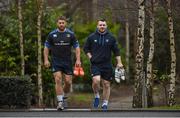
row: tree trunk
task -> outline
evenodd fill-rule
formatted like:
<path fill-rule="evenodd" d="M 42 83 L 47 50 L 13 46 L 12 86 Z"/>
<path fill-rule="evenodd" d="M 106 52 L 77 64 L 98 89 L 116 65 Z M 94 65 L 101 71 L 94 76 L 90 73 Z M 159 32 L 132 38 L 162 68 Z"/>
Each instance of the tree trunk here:
<path fill-rule="evenodd" d="M 42 53 L 40 52 L 42 52 L 41 48 L 42 50 L 41 41 L 41 21 L 43 10 L 43 8 L 44 0 L 37 0 L 38 10 L 37 26 L 37 30 L 38 42 L 38 88 L 39 96 L 38 105 L 41 107 L 43 104 L 43 97 L 42 82 L 42 75 L 41 71 L 42 71 L 41 67 L 42 63 Z"/>
<path fill-rule="evenodd" d="M 168 104 L 169 106 L 173 106 L 175 103 L 175 97 L 174 99 L 175 92 L 175 88 L 176 72 L 176 56 L 175 45 L 174 41 L 175 43 L 174 39 L 175 41 L 174 36 L 174 30 L 172 15 L 171 7 L 170 3 L 171 5 L 171 0 L 165 0 L 167 8 L 168 19 L 169 35 L 170 44 L 171 58 L 171 66 L 170 81 L 170 87 L 168 93 Z"/>
<path fill-rule="evenodd" d="M 128 13 L 128 0 L 126 0 L 125 4 L 126 14 L 125 30 L 126 34 L 125 32 L 126 38 L 126 64 L 127 62 L 126 71 L 126 78 L 129 82 L 129 59 L 130 55 L 129 57 L 130 53 L 130 49 L 129 44 L 130 44 L 129 37 L 129 26 Z"/>
<path fill-rule="evenodd" d="M 149 37 L 150 45 L 149 56 L 148 58 L 146 71 L 147 73 L 147 78 L 146 76 L 147 80 L 146 82 L 147 90 L 147 95 L 146 97 L 147 103 L 149 107 L 152 106 L 153 106 L 152 90 L 152 82 L 153 76 L 152 67 L 152 63 L 154 56 L 154 6 L 155 0 L 151 0 L 151 4 L 150 7 L 151 5 L 149 12 L 150 18 L 150 22 L 149 20 L 150 24 L 150 33 L 149 31 L 150 39 Z"/>
<path fill-rule="evenodd" d="M 24 49 L 23 38 L 23 28 L 22 24 L 23 26 L 22 19 L 22 10 L 21 1 L 23 0 L 18 0 L 18 15 L 19 29 L 19 34 L 20 46 L 20 50 L 21 64 L 21 76 L 24 76 L 25 70 L 24 53 Z"/>
<path fill-rule="evenodd" d="M 93 9 L 92 7 L 93 11 L 92 9 L 93 13 L 93 20 L 95 20 L 96 21 L 98 17 L 98 0 L 92 0 L 92 5 Z"/>
<path fill-rule="evenodd" d="M 135 88 L 134 86 L 135 95 L 133 97 L 133 107 L 142 107 L 142 83 L 144 74 L 143 70 L 144 56 L 143 52 L 144 48 L 144 27 L 145 17 L 145 13 L 144 8 L 145 0 L 138 0 L 138 28 L 137 40 L 137 44 L 138 48 L 136 56 L 136 63 L 135 72 L 136 70 L 135 79 Z"/>

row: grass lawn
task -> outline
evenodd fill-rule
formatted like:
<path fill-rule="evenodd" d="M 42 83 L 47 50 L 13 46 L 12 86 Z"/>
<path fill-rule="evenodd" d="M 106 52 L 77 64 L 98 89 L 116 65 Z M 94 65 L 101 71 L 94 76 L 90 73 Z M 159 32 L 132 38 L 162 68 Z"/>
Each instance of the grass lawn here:
<path fill-rule="evenodd" d="M 82 93 L 74 92 L 76 93 L 72 93 L 68 99 L 68 106 L 73 107 L 84 108 L 86 108 L 89 107 L 87 108 L 91 107 L 92 103 L 93 95 L 92 93 Z"/>

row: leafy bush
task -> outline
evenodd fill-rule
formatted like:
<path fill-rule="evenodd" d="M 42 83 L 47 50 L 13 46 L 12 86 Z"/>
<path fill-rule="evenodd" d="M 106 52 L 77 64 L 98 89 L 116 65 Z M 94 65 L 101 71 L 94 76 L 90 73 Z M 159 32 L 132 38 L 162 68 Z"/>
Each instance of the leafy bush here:
<path fill-rule="evenodd" d="M 29 107 L 30 105 L 31 96 L 33 88 L 33 84 L 31 82 L 29 77 L 23 77 L 25 78 L 17 77 L 0 77 L 0 106 L 4 106 L 7 105 L 10 107 L 14 106 L 17 107 Z"/>

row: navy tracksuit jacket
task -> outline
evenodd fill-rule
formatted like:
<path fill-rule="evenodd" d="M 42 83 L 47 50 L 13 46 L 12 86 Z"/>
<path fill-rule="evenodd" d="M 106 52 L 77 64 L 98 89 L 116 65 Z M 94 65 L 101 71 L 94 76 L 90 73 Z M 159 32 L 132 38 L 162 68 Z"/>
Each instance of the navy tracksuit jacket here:
<path fill-rule="evenodd" d="M 100 33 L 97 29 L 96 32 L 95 32 L 88 36 L 87 40 L 84 46 L 84 51 L 87 55 L 88 52 L 90 52 L 92 56 L 91 60 L 90 58 L 92 64 L 100 65 L 107 64 L 111 64 L 111 55 L 112 55 L 111 53 L 113 52 L 115 56 L 120 56 L 120 51 L 118 47 L 117 42 L 113 36 L 112 35 L 112 34 L 107 31 L 103 32 L 105 33 Z"/>

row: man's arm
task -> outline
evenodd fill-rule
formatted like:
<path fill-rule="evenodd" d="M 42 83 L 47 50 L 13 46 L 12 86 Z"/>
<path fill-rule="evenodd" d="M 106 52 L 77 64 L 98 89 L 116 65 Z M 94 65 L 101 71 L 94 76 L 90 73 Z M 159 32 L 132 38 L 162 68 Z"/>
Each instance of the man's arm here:
<path fill-rule="evenodd" d="M 92 56 L 90 52 L 90 48 L 89 50 L 90 46 L 90 44 L 88 38 L 87 40 L 84 47 L 84 51 L 90 60 L 92 57 Z"/>
<path fill-rule="evenodd" d="M 80 48 L 78 46 L 75 51 L 76 55 L 76 66 L 81 66 L 80 55 Z"/>
<path fill-rule="evenodd" d="M 44 49 L 44 65 L 46 68 L 50 67 L 50 64 L 48 58 L 49 54 L 49 50 L 46 46 Z"/>
<path fill-rule="evenodd" d="M 74 46 L 76 57 L 75 67 L 76 66 L 81 66 L 80 53 L 80 47 L 79 43 L 74 34 L 72 34 L 72 41 L 71 39 L 72 43 L 71 41 L 73 48 Z"/>
<path fill-rule="evenodd" d="M 90 52 L 90 41 L 89 36 L 86 40 L 83 50 L 84 50 L 85 54 L 87 54 L 88 58 L 90 59 L 92 56 Z"/>
<path fill-rule="evenodd" d="M 121 56 L 116 56 L 117 66 L 118 67 L 122 68 L 123 66 L 121 59 Z"/>
<path fill-rule="evenodd" d="M 123 65 L 121 59 L 120 52 L 120 48 L 119 50 L 117 42 L 114 37 L 114 41 L 113 45 L 112 50 L 115 56 L 117 64 L 116 67 L 124 68 L 123 67 Z"/>

